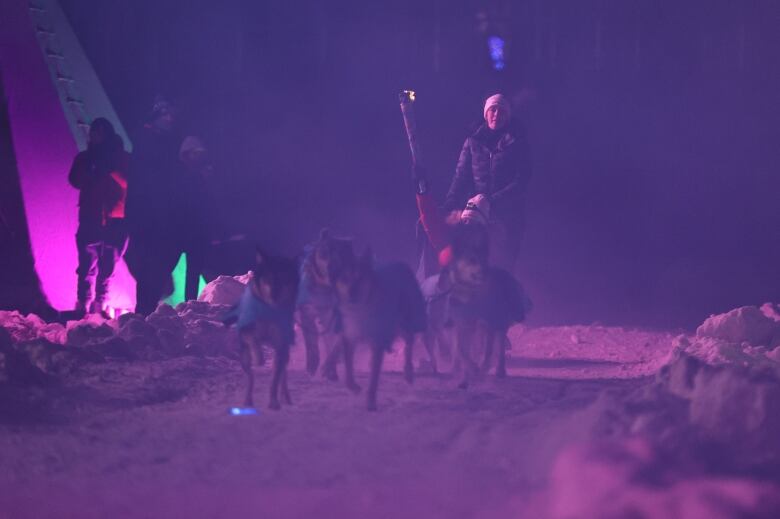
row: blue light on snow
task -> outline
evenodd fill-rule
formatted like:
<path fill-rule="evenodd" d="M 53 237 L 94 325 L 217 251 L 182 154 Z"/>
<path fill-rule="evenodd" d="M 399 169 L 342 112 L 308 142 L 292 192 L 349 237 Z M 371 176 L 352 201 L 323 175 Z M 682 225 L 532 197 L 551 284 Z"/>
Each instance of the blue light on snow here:
<path fill-rule="evenodd" d="M 249 415 L 253 415 L 258 414 L 257 408 L 241 407 L 231 407 L 230 410 L 230 414 L 234 416 Z"/>
<path fill-rule="evenodd" d="M 501 38 L 497 36 L 492 36 L 488 38 L 488 43 L 491 59 L 493 62 L 493 68 L 496 70 L 501 70 L 505 69 L 504 52 L 505 41 Z"/>

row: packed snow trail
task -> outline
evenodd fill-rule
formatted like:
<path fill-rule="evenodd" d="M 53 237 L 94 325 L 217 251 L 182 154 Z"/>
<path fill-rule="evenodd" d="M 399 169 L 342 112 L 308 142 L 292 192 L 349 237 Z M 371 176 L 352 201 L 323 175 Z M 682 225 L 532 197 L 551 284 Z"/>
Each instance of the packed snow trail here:
<path fill-rule="evenodd" d="M 763 321 L 754 310 L 741 309 L 709 319 L 696 336 L 595 326 L 512 329 L 508 379 L 485 378 L 466 391 L 456 389 L 457 378 L 420 373 L 411 387 L 402 379 L 400 351 L 389 355 L 381 383 L 378 413 L 366 413 L 363 395 L 354 396 L 340 384 L 305 374 L 302 345 L 294 348 L 289 386 L 295 403 L 276 413 L 265 408 L 269 368 L 257 368 L 256 396 L 261 411 L 255 416 L 231 416 L 227 410 L 241 401 L 245 379 L 235 358 L 235 336 L 212 323 L 217 311 L 206 304 L 190 303 L 175 310 L 164 307 L 145 320 L 130 316 L 110 323 L 82 322 L 59 328 L 5 312 L 0 350 L 0 517 L 311 517 L 548 518 L 623 517 L 630 511 L 641 510 L 640 517 L 689 517 L 698 518 L 777 517 L 780 512 L 780 433 L 777 333 L 772 307 L 762 307 Z M 367 354 L 358 355 L 358 384 L 367 383 Z M 766 346 L 742 340 L 760 336 Z M 425 360 L 421 347 L 415 358 Z"/>

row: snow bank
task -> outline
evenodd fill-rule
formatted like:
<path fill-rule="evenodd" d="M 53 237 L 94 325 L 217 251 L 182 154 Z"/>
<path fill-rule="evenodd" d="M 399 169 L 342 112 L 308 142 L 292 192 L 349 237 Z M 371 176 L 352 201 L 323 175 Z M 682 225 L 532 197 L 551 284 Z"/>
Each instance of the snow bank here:
<path fill-rule="evenodd" d="M 183 342 L 185 350 L 190 354 L 198 356 L 234 356 L 238 350 L 237 339 L 234 332 L 232 332 L 222 324 L 221 317 L 228 309 L 228 305 L 199 301 L 189 301 L 177 305 L 176 310 L 184 327 L 184 333 Z"/>
<path fill-rule="evenodd" d="M 14 347 L 14 340 L 10 333 L 4 328 L 0 328 L 0 390 L 9 384 L 17 386 L 41 385 L 47 383 L 47 378 L 45 374 L 33 364 L 28 356 L 17 351 Z M 8 404 L 4 398 L 0 398 L 0 402 L 4 405 Z"/>
<path fill-rule="evenodd" d="M 65 344 L 72 346 L 85 346 L 96 341 L 112 337 L 115 333 L 117 329 L 117 325 L 116 321 L 106 320 L 99 316 L 94 314 L 89 314 L 84 319 L 76 321 L 68 321 L 65 327 L 66 331 L 66 339 Z"/>
<path fill-rule="evenodd" d="M 127 314 L 119 319 L 119 337 L 142 350 L 148 359 L 175 357 L 183 355 L 206 356 L 231 356 L 235 354 L 233 347 L 236 343 L 235 333 L 223 325 L 220 318 L 229 307 L 200 301 L 186 301 L 175 308 L 161 303 L 154 312 L 145 318 L 136 314 Z"/>
<path fill-rule="evenodd" d="M 90 315 L 79 321 L 69 321 L 65 326 L 55 323 L 47 323 L 35 315 L 24 316 L 17 312 L 0 312 L 0 332 L 2 336 L 2 349 L 0 353 L 0 382 L 36 383 L 42 381 L 44 376 L 58 376 L 72 373 L 85 363 L 102 362 L 106 359 L 131 360 L 158 360 L 180 356 L 236 356 L 237 346 L 235 334 L 221 323 L 220 318 L 228 306 L 190 300 L 173 308 L 163 303 L 146 318 L 137 314 L 126 314 L 115 320 L 106 320 L 96 315 Z"/>
<path fill-rule="evenodd" d="M 774 376 L 733 368 L 712 368 L 703 365 L 695 375 L 690 401 L 690 423 L 700 431 L 703 438 L 724 446 L 734 446 L 736 451 L 741 452 L 741 462 L 758 464 L 770 461 L 780 463 L 780 396 L 780 381 Z"/>
<path fill-rule="evenodd" d="M 694 337 L 679 336 L 674 342 L 674 348 L 663 364 L 671 364 L 681 354 L 692 356 L 711 366 L 741 366 L 750 368 L 775 370 L 780 374 L 780 314 L 776 304 L 766 303 L 762 307 L 748 306 L 735 309 L 723 314 L 711 316 L 699 326 Z"/>
<path fill-rule="evenodd" d="M 26 317 L 17 311 L 0 311 L 0 328 L 3 328 L 9 332 L 14 341 L 19 342 L 42 338 L 58 344 L 62 344 L 66 342 L 67 338 L 66 330 L 64 326 L 58 323 L 47 323 L 35 314 L 28 314 Z"/>
<path fill-rule="evenodd" d="M 241 276 L 220 276 L 206 285 L 200 295 L 198 301 L 207 303 L 225 305 L 232 305 L 237 304 L 246 285 L 251 277 L 251 272 Z"/>
<path fill-rule="evenodd" d="M 553 519 L 569 519 L 605 517 L 683 517 L 690 519 L 775 518 L 780 511 L 780 489 L 777 485 L 736 477 L 689 477 L 660 453 L 646 440 L 635 438 L 618 442 L 599 442 L 569 447 L 558 456 L 551 473 L 550 488 L 534 511 L 528 515 L 528 503 L 518 503 L 518 515 L 526 517 L 547 517 Z"/>
<path fill-rule="evenodd" d="M 710 316 L 697 330 L 696 334 L 698 338 L 711 338 L 733 343 L 747 343 L 753 346 L 762 346 L 772 348 L 780 345 L 780 314 L 775 304 L 767 303 L 760 308 L 753 306 L 747 306 L 735 309 L 723 314 Z"/>
<path fill-rule="evenodd" d="M 646 438 L 674 459 L 681 460 L 729 475 L 741 474 L 746 472 L 780 474 L 780 406 L 780 379 L 774 370 L 733 364 L 712 365 L 678 350 L 670 362 L 660 370 L 653 381 L 640 385 L 632 393 L 617 395 L 606 390 L 591 406 L 576 414 L 573 420 L 577 427 L 588 431 L 587 437 L 625 439 L 636 435 Z"/>
<path fill-rule="evenodd" d="M 663 450 L 671 459 L 684 460 L 699 468 L 697 473 L 718 473 L 728 477 L 748 472 L 780 475 L 780 408 L 780 365 L 778 361 L 777 333 L 779 322 L 776 305 L 767 304 L 762 307 L 742 307 L 720 315 L 711 316 L 699 328 L 695 336 L 678 336 L 673 342 L 673 348 L 662 360 L 652 381 L 641 385 L 631 393 L 619 395 L 605 392 L 590 406 L 578 414 L 575 421 L 577 425 L 589 431 L 589 438 L 612 437 L 621 440 L 637 436 L 647 438 L 655 448 Z"/>

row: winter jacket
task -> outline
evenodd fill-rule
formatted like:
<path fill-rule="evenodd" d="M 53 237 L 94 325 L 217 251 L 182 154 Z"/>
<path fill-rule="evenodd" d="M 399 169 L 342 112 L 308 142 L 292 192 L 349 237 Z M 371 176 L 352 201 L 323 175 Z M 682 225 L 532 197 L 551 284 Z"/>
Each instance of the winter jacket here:
<path fill-rule="evenodd" d="M 457 242 L 466 239 L 470 246 L 477 246 L 484 245 L 484 250 L 488 251 L 487 241 L 481 239 L 482 233 L 465 232 L 466 229 L 477 229 L 478 224 L 470 224 L 464 228 L 462 223 L 451 225 L 446 222 L 445 218 L 430 195 L 426 194 L 417 194 L 417 201 L 420 218 L 420 223 L 431 246 L 437 255 L 439 267 L 444 267 L 448 265 L 456 252 Z"/>
<path fill-rule="evenodd" d="M 184 225 L 181 237 L 185 245 L 196 248 L 207 247 L 211 241 L 221 236 L 220 223 L 217 218 L 217 208 L 213 197 L 214 182 L 211 178 L 207 178 L 203 171 L 184 168 L 183 183 L 179 194 Z"/>
<path fill-rule="evenodd" d="M 101 145 L 91 147 L 77 154 L 75 158 L 68 177 L 69 183 L 79 191 L 79 224 L 94 227 L 106 226 L 108 219 L 124 218 L 128 184 L 127 177 L 129 155 L 124 149 L 120 138 L 115 136 L 110 141 Z"/>
<path fill-rule="evenodd" d="M 421 194 L 418 193 L 416 196 L 420 222 L 431 245 L 437 254 L 450 245 L 452 230 L 447 224 L 434 199 L 429 193 Z"/>
<path fill-rule="evenodd" d="M 174 238 L 179 239 L 187 223 L 186 198 L 186 186 L 187 178 L 183 170 L 183 166 L 179 159 L 180 136 L 174 132 L 158 132 L 149 127 L 144 127 L 143 131 L 134 139 L 134 152 L 130 167 L 133 181 L 129 187 L 127 206 L 127 215 L 131 236 L 154 236 L 168 240 Z"/>
<path fill-rule="evenodd" d="M 521 127 L 513 122 L 505 129 L 498 132 L 491 130 L 483 123 L 473 135 L 466 139 L 461 151 L 455 174 L 445 201 L 444 209 L 449 211 L 462 209 L 470 197 L 482 193 L 491 198 L 491 218 L 498 220 L 505 224 L 511 234 L 513 230 L 522 228 L 526 190 L 531 174 L 530 152 L 527 140 Z"/>

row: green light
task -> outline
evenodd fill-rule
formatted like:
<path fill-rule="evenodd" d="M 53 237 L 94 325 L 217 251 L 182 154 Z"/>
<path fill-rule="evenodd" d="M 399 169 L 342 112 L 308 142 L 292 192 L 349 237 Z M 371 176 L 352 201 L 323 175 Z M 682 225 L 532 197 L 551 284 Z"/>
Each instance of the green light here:
<path fill-rule="evenodd" d="M 174 306 L 184 301 L 184 291 L 186 276 L 187 261 L 186 254 L 182 254 L 180 257 L 178 262 L 172 273 L 174 289 L 171 295 L 163 300 L 164 303 Z"/>
<path fill-rule="evenodd" d="M 180 257 L 178 262 L 172 273 L 173 283 L 174 289 L 172 294 L 163 300 L 163 302 L 173 306 L 185 301 L 185 290 L 187 266 L 187 256 L 183 253 Z M 199 275 L 198 290 L 198 294 L 199 296 L 206 284 L 204 277 Z"/>
<path fill-rule="evenodd" d="M 207 283 L 203 276 L 201 276 L 203 275 L 199 276 L 198 289 L 198 295 L 199 297 Z"/>

